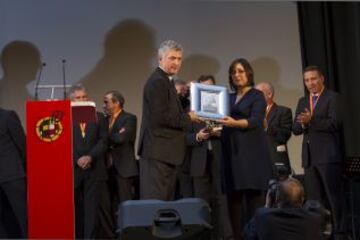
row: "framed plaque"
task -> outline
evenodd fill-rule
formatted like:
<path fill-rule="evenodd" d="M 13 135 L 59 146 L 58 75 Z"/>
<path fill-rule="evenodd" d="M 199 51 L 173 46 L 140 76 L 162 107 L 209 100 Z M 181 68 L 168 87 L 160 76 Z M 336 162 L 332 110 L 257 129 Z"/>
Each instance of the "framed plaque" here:
<path fill-rule="evenodd" d="M 229 115 L 229 96 L 227 88 L 222 86 L 201 84 L 199 83 L 191 83 L 190 92 L 191 96 L 191 111 L 193 111 L 200 117 L 210 120 L 217 120 Z"/>

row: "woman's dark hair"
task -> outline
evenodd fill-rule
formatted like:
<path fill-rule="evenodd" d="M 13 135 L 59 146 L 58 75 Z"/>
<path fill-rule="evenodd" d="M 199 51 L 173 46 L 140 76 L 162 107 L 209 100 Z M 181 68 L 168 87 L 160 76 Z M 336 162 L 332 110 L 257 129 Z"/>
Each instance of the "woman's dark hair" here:
<path fill-rule="evenodd" d="M 197 82 L 200 83 L 204 82 L 205 81 L 210 80 L 214 83 L 212 84 L 216 84 L 216 83 L 215 79 L 213 75 L 202 75 L 198 78 Z"/>
<path fill-rule="evenodd" d="M 254 86 L 254 72 L 250 64 L 246 59 L 242 58 L 237 58 L 239 59 L 235 59 L 231 64 L 228 71 L 229 77 L 229 84 L 232 90 L 237 91 L 237 89 L 235 85 L 233 84 L 232 77 L 234 71 L 237 64 L 241 64 L 243 67 L 245 71 L 248 81 L 248 86 Z"/>

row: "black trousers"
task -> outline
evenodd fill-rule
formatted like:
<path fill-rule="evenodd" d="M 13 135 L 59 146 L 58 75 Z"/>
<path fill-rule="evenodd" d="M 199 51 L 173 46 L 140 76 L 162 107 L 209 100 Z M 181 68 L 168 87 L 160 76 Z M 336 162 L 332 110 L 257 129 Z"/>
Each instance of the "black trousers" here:
<path fill-rule="evenodd" d="M 27 238 L 27 202 L 26 185 L 25 178 L 20 178 L 13 180 L 9 181 L 0 183 L 0 218 L 0 238 Z M 8 220 L 12 218 L 7 216 L 9 214 L 14 214 L 14 220 L 18 226 L 18 228 L 10 229 L 8 228 L 13 228 L 13 226 L 9 226 Z M 10 205 L 11 211 L 4 209 L 5 205 Z M 6 203 L 3 202 L 6 201 Z"/>
<path fill-rule="evenodd" d="M 189 148 L 186 151 L 185 158 L 183 164 L 177 167 L 178 168 L 177 173 L 177 182 L 176 195 L 176 199 L 185 198 L 191 198 L 193 195 L 193 185 L 192 178 L 190 174 L 190 166 L 191 162 Z"/>
<path fill-rule="evenodd" d="M 109 170 L 109 177 L 108 181 L 109 185 L 110 193 L 111 200 L 115 199 L 116 201 L 116 205 L 124 201 L 134 199 L 135 193 L 135 177 L 122 177 L 117 171 L 113 165 Z"/>
<path fill-rule="evenodd" d="M 346 230 L 346 200 L 344 188 L 344 181 L 342 175 L 342 165 L 338 163 L 331 163 L 327 164 L 315 165 L 305 168 L 305 184 L 306 198 L 312 200 L 316 200 L 320 201 L 323 205 L 331 211 L 333 218 L 333 229 L 335 233 L 344 233 Z"/>
<path fill-rule="evenodd" d="M 174 200 L 175 194 L 176 183 L 177 171 L 177 166 L 149 158 L 144 158 L 140 160 L 140 199 L 155 199 L 169 201 Z"/>
<path fill-rule="evenodd" d="M 98 185 L 99 197 L 97 215 L 98 221 L 97 219 L 98 224 L 96 224 L 95 229 L 95 238 L 98 239 L 114 239 L 115 237 L 115 228 L 116 222 L 114 218 L 114 215 L 111 208 L 110 195 L 109 193 L 108 182 L 104 180 L 98 182 L 97 187 Z"/>
<path fill-rule="evenodd" d="M 129 200 L 133 200 L 135 196 L 135 185 L 136 177 L 121 177 L 113 165 L 109 170 L 109 177 L 108 182 L 109 190 L 110 210 L 110 214 L 112 218 L 113 224 L 116 228 L 117 222 L 117 218 L 119 207 L 120 204 L 125 201 Z"/>
<path fill-rule="evenodd" d="M 212 151 L 208 151 L 207 154 L 206 168 L 206 172 L 201 176 L 193 176 L 194 192 L 194 197 L 203 199 L 208 202 L 211 208 L 212 224 L 214 227 L 213 231 L 213 235 L 215 239 L 225 239 L 224 224 L 228 222 L 226 218 L 226 199 L 224 194 L 222 194 L 221 179 L 220 167 L 220 163 L 214 161 L 220 158 L 215 158 Z"/>
<path fill-rule="evenodd" d="M 83 178 L 79 185 L 75 187 L 74 191 L 75 199 L 75 221 L 76 239 L 95 239 L 95 227 L 97 223 L 98 218 L 97 217 L 98 209 L 99 193 L 96 179 L 88 177 L 90 178 Z"/>

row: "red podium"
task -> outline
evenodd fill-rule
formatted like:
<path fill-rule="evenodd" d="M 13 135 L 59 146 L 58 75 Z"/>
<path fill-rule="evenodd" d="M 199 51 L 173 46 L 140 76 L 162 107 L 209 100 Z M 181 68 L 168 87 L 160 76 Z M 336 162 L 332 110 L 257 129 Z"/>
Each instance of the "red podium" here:
<path fill-rule="evenodd" d="M 27 150 L 28 215 L 28 235 L 29 239 L 37 238 L 50 239 L 75 239 L 74 203 L 73 170 L 72 151 L 72 120 L 71 105 L 70 101 L 28 101 L 26 107 Z"/>

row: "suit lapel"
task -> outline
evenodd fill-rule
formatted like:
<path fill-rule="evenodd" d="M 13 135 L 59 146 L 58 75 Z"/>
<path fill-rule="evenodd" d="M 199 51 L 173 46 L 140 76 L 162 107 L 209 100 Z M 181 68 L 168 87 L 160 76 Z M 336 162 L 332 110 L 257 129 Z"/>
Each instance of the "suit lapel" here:
<path fill-rule="evenodd" d="M 167 82 L 165 83 L 168 84 L 168 87 L 170 91 L 170 95 L 171 93 L 175 99 L 176 100 L 177 106 L 180 112 L 183 112 L 183 109 L 179 98 L 176 92 L 175 86 L 174 85 L 170 80 L 168 75 L 159 67 L 158 66 L 158 70 L 163 76 L 163 80 Z"/>
<path fill-rule="evenodd" d="M 175 98 L 177 105 L 178 108 L 181 113 L 183 110 L 180 100 L 178 96 L 174 85 L 169 81 L 169 83 L 168 81 L 169 87 L 171 92 Z"/>
<path fill-rule="evenodd" d="M 322 111 L 319 109 L 322 109 L 323 104 L 327 101 L 328 93 L 327 89 L 324 89 L 322 93 L 318 99 L 314 109 L 313 110 L 313 115 L 315 115 L 320 111 Z"/>
<path fill-rule="evenodd" d="M 310 108 L 309 95 L 307 95 L 304 97 L 303 106 L 303 110 L 302 108 L 301 112 L 305 111 L 305 108 L 309 110 L 310 112 Z"/>
<path fill-rule="evenodd" d="M 116 118 L 111 130 L 111 133 L 116 133 L 119 129 L 119 125 L 120 127 L 123 120 L 125 115 L 125 111 L 123 109 L 121 112 Z"/>
<path fill-rule="evenodd" d="M 73 151 L 76 151 L 77 154 L 80 154 L 81 150 L 79 150 L 84 148 L 84 138 L 82 136 L 80 126 L 79 124 L 74 124 L 73 127 L 73 138 L 74 144 L 78 147 L 74 148 L 73 147 Z"/>
<path fill-rule="evenodd" d="M 88 142 L 90 138 L 92 133 L 93 133 L 94 123 L 88 123 L 85 130 L 85 135 L 84 142 Z"/>
<path fill-rule="evenodd" d="M 278 108 L 278 107 L 276 103 L 273 103 L 273 106 L 271 108 L 269 113 L 268 114 L 267 122 L 269 126 L 270 124 L 274 119 L 277 114 Z"/>
<path fill-rule="evenodd" d="M 83 139 L 81 131 L 80 126 L 79 124 L 75 124 L 74 131 L 73 135 L 74 135 L 76 139 L 81 139 L 81 140 Z"/>

